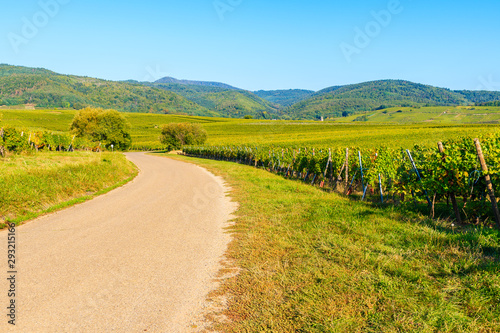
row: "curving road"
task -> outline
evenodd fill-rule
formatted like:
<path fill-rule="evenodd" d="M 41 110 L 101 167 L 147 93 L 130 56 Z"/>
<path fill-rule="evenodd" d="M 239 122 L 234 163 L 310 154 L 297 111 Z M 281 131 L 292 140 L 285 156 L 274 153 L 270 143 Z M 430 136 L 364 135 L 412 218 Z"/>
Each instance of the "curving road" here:
<path fill-rule="evenodd" d="M 16 327 L 9 326 L 7 314 L 9 284 L 7 270 L 7 231 L 0 231 L 0 301 L 0 331 L 35 332 L 190 332 L 193 319 L 203 311 L 206 296 L 215 286 L 214 278 L 230 238 L 224 230 L 235 207 L 227 197 L 221 181 L 200 167 L 165 158 L 130 152 L 127 157 L 140 168 L 141 172 L 133 182 L 91 201 L 36 220 L 17 228 L 16 323 Z"/>

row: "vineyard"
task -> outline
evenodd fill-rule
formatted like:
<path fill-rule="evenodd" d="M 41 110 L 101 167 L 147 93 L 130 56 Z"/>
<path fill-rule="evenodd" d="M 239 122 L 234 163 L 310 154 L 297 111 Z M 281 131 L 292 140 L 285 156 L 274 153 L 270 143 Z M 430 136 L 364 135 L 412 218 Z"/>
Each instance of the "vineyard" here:
<path fill-rule="evenodd" d="M 5 152 L 4 150 L 16 153 L 32 150 L 37 151 L 41 150 L 54 151 L 72 151 L 76 149 L 87 150 L 93 149 L 94 146 L 98 147 L 99 143 L 93 143 L 83 138 L 78 138 L 67 133 L 44 131 L 34 131 L 28 132 L 10 127 L 5 128 L 0 128 L 0 156 L 4 156 Z"/>
<path fill-rule="evenodd" d="M 414 207 L 426 205 L 430 214 L 434 218 L 436 205 L 445 205 L 454 216 L 457 222 L 480 223 L 489 225 L 496 220 L 498 226 L 498 210 L 493 192 L 494 188 L 500 188 L 500 134 L 484 136 L 476 142 L 470 136 L 447 141 L 433 147 L 415 146 L 411 149 L 350 147 L 346 148 L 316 148 L 245 146 L 190 146 L 183 149 L 185 155 L 242 163 L 265 169 L 288 178 L 297 179 L 322 188 L 336 191 L 348 195 L 355 195 L 361 199 Z"/>

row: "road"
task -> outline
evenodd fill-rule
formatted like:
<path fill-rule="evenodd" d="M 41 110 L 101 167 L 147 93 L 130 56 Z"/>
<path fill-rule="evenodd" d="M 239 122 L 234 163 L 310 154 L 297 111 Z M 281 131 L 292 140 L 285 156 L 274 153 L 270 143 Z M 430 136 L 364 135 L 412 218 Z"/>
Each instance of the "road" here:
<path fill-rule="evenodd" d="M 7 260 L 7 230 L 0 231 L 0 296 L 1 302 L 0 331 L 31 332 L 191 332 L 193 320 L 203 311 L 207 294 L 217 286 L 214 280 L 230 238 L 225 230 L 235 206 L 226 195 L 222 181 L 200 167 L 166 158 L 138 153 L 130 153 L 126 156 L 141 169 L 134 181 L 101 197 L 30 222 L 16 229 L 16 275 L 15 285 L 16 327 L 8 324 L 9 288 Z"/>

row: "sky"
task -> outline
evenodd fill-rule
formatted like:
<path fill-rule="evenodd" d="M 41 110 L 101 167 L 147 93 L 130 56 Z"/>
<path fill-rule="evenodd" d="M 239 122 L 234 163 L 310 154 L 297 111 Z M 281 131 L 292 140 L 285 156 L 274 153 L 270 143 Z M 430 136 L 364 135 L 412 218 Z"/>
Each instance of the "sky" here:
<path fill-rule="evenodd" d="M 294 0 L 186 0 L 182 1 L 158 0 L 125 1 L 79 0 L 5 0 L 0 13 L 0 63 L 49 69 L 59 73 L 94 77 L 111 80 L 126 80 L 153 81 L 165 76 L 185 79 L 223 82 L 246 90 L 302 89 L 319 90 L 327 87 L 383 79 L 400 79 L 458 90 L 500 90 L 500 0 L 465 1 L 461 0 L 383 0 L 361 1 L 318 0 L 309 2 Z"/>

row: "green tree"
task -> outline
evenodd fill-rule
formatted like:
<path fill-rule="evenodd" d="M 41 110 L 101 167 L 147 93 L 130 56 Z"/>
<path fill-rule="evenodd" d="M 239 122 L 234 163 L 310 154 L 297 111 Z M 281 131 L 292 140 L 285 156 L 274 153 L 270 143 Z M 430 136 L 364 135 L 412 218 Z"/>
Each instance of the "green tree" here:
<path fill-rule="evenodd" d="M 130 126 L 124 117 L 118 111 L 112 110 L 105 110 L 97 108 L 88 107 L 78 112 L 74 118 L 70 128 L 75 135 L 80 138 L 85 138 L 94 142 L 99 142 L 109 149 L 112 144 L 116 150 L 125 150 L 129 148 L 132 142 L 130 133 L 129 132 Z"/>
<path fill-rule="evenodd" d="M 181 149 L 183 145 L 187 145 L 202 144 L 206 141 L 208 136 L 206 130 L 202 128 L 200 124 L 186 123 L 171 123 L 163 126 L 162 129 L 160 139 L 161 143 L 166 145 L 169 150 L 177 149 Z"/>

